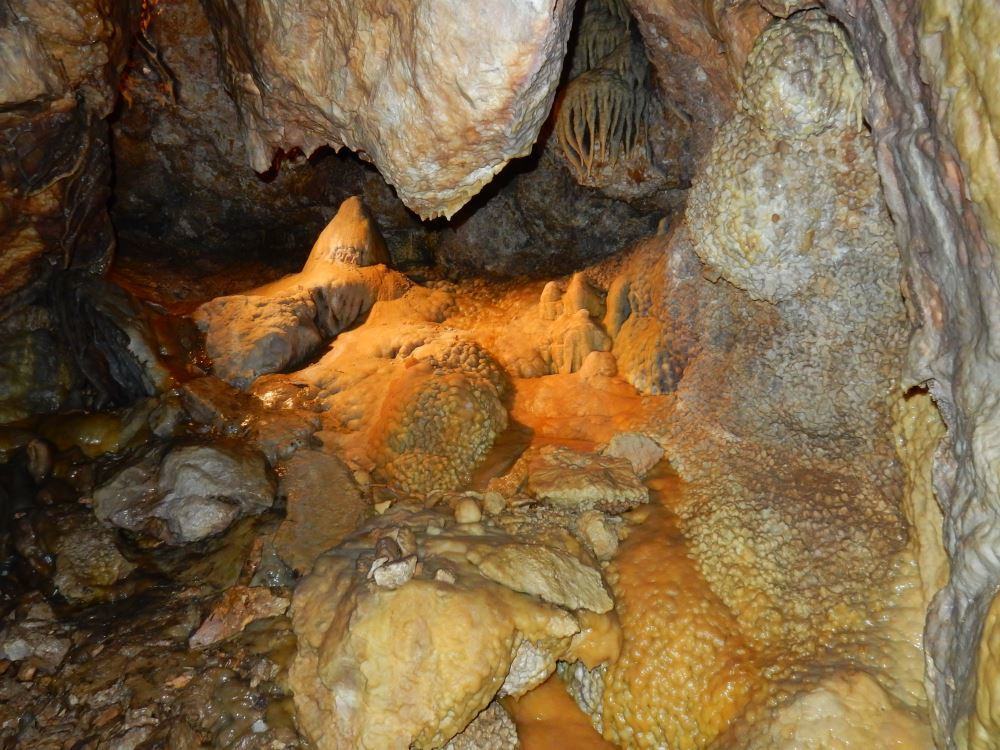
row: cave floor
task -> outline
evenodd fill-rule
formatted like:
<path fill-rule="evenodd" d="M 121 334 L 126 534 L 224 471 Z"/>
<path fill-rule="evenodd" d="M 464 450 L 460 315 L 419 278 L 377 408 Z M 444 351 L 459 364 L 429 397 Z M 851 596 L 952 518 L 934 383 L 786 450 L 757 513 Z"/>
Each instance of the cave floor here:
<path fill-rule="evenodd" d="M 177 547 L 125 529 L 113 535 L 127 573 L 103 577 L 99 552 L 60 556 L 51 552 L 93 526 L 94 483 L 148 454 L 157 439 L 149 432 L 150 409 L 134 407 L 113 412 L 46 417 L 0 428 L 0 450 L 13 457 L 39 436 L 53 446 L 51 477 L 31 498 L 28 486 L 13 517 L 20 540 L 9 550 L 2 578 L 6 653 L 22 657 L 0 659 L 0 746 L 34 748 L 240 747 L 245 749 L 311 747 L 296 724 L 288 675 L 297 647 L 288 608 L 298 575 L 276 557 L 272 546 L 290 510 L 282 502 L 201 541 Z M 731 724 L 735 747 L 742 713 L 751 707 L 757 717 L 796 692 L 793 682 L 819 680 L 742 636 L 741 625 L 702 575 L 676 508 L 685 494 L 680 480 L 664 460 L 644 478 L 652 502 L 619 515 L 616 547 L 599 566 L 619 604 L 612 618 L 620 630 L 616 664 L 604 675 L 605 736 L 617 737 L 617 746 L 602 738 L 569 694 L 585 702 L 587 675 L 569 673 L 567 688 L 556 674 L 521 697 L 503 699 L 525 749 L 655 746 L 648 737 L 627 735 L 635 727 L 646 727 L 652 737 L 672 733 L 678 747 L 701 747 Z M 591 456 L 618 435 L 649 431 L 669 421 L 675 397 L 642 395 L 612 370 L 589 366 L 541 375 L 515 359 L 504 406 L 510 417 L 467 484 L 481 501 L 526 451 L 556 446 Z M 123 255 L 111 278 L 146 304 L 164 352 L 188 363 L 174 369 L 178 380 L 200 376 L 204 354 L 186 317 L 202 302 L 274 281 L 301 263 L 297 258 L 276 263 L 225 259 L 170 264 L 153 254 Z M 538 327 L 538 300 L 546 295 L 546 282 L 525 280 L 454 282 L 431 272 L 417 275 L 427 295 L 442 294 L 450 298 L 438 324 L 468 332 L 488 352 L 505 362 Z M 363 435 L 329 412 L 319 413 L 318 430 L 306 443 L 308 453 L 334 452 L 361 466 Z M 373 481 L 362 519 L 397 505 L 440 504 L 440 494 L 397 491 Z M 184 437 L 202 444 L 229 445 L 239 420 L 239 401 L 235 420 L 219 412 Z M 300 411 L 292 421 L 276 423 L 272 444 L 293 439 Z M 333 342 L 287 379 L 294 384 L 336 348 Z M 336 339 L 354 342 L 372 323 L 362 319 Z M 292 462 L 278 459 L 278 481 L 288 481 Z M 79 584 L 70 602 L 60 591 L 60 580 Z M 351 526 L 341 517 L 328 532 L 341 538 Z M 288 392 L 281 378 L 257 396 Z M 308 524 L 321 527 L 326 517 L 317 513 Z"/>

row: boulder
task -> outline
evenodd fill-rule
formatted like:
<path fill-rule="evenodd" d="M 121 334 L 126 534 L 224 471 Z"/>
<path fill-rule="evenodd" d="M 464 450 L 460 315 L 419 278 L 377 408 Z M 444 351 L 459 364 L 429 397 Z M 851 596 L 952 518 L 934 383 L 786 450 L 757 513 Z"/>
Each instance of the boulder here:
<path fill-rule="evenodd" d="M 211 445 L 179 446 L 166 452 L 156 451 L 121 471 L 95 490 L 93 500 L 95 514 L 103 522 L 133 531 L 147 533 L 174 546 L 200 540 L 223 531 L 239 518 L 260 513 L 271 507 L 275 492 L 275 485 L 263 454 L 235 443 L 220 443 Z"/>

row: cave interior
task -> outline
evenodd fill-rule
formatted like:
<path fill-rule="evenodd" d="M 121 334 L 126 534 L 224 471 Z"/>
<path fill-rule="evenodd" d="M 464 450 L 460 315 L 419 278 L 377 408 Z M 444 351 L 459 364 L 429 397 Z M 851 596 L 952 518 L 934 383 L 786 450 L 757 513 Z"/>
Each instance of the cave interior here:
<path fill-rule="evenodd" d="M 347 749 L 1000 750 L 1000 5 L 979 0 L 0 0 L 0 749 Z"/>

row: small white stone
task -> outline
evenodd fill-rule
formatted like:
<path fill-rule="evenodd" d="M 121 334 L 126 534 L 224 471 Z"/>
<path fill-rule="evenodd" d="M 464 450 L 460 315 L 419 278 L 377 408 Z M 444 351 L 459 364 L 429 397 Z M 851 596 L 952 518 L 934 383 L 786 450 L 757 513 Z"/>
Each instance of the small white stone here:
<path fill-rule="evenodd" d="M 265 732 L 268 730 L 268 726 L 266 722 L 262 719 L 258 719 L 252 724 L 251 729 L 253 733 L 260 734 Z"/>
<path fill-rule="evenodd" d="M 617 551 L 619 543 L 617 534 L 606 521 L 603 514 L 595 510 L 585 512 L 579 517 L 576 524 L 577 531 L 590 548 L 594 556 L 603 561 L 611 559 Z"/>
<path fill-rule="evenodd" d="M 371 565 L 367 574 L 367 577 L 369 580 L 373 578 L 377 570 L 389 562 L 389 557 L 380 557 L 375 559 Z"/>
<path fill-rule="evenodd" d="M 392 500 L 388 500 L 373 504 L 373 508 L 377 514 L 381 515 L 385 513 L 389 508 L 392 504 Z"/>
<path fill-rule="evenodd" d="M 375 583 L 383 588 L 396 589 L 403 585 L 411 579 L 415 571 L 417 560 L 416 555 L 411 555 L 400 560 L 384 564 L 374 570 Z"/>
<path fill-rule="evenodd" d="M 478 523 L 482 518 L 482 513 L 479 504 L 473 498 L 467 497 L 461 499 L 455 506 L 454 514 L 457 522 L 463 524 Z"/>
<path fill-rule="evenodd" d="M 440 567 L 435 573 L 434 578 L 438 581 L 450 584 L 454 584 L 457 580 L 455 574 L 449 570 Z"/>

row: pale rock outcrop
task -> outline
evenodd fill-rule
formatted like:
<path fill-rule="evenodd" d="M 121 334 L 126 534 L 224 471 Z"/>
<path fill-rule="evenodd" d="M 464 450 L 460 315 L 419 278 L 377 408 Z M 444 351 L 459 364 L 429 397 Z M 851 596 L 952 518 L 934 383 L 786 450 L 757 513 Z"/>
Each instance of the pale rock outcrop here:
<path fill-rule="evenodd" d="M 966 689 L 975 678 L 978 643 L 1000 575 L 1000 567 L 991 551 L 997 547 L 996 512 L 998 493 L 995 480 L 996 442 L 985 437 L 997 431 L 996 347 L 983 344 L 1000 336 L 1000 281 L 996 261 L 996 193 L 988 196 L 997 172 L 995 88 L 987 84 L 995 67 L 996 8 L 991 2 L 901 2 L 897 0 L 828 0 L 826 7 L 843 24 L 860 56 L 868 94 L 864 109 L 876 147 L 878 167 L 905 267 L 905 289 L 914 325 L 904 371 L 904 387 L 926 386 L 948 431 L 934 459 L 934 491 L 944 514 L 944 537 L 951 567 L 949 583 L 937 596 L 928 618 L 926 646 L 930 661 L 927 682 L 938 745 L 950 748 L 974 741 L 960 728 L 975 709 L 975 691 Z"/>
<path fill-rule="evenodd" d="M 200 540 L 223 531 L 239 518 L 260 513 L 270 508 L 274 498 L 275 484 L 263 455 L 236 443 L 220 444 L 179 446 L 166 451 L 155 451 L 137 463 L 123 469 L 94 491 L 93 505 L 96 516 L 104 523 L 157 537 L 170 544 L 177 545 Z"/>
<path fill-rule="evenodd" d="M 939 0 L 916 3 L 878 1 L 869 3 L 840 0 L 828 4 L 864 54 L 872 93 L 866 110 L 878 148 L 879 167 L 906 265 L 906 288 L 914 324 L 905 371 L 905 386 L 927 386 L 947 430 L 934 459 L 934 491 L 943 513 L 943 536 L 950 563 L 949 583 L 935 597 L 927 622 L 928 691 L 932 695 L 937 743 L 945 747 L 990 747 L 992 742 L 974 726 L 992 721 L 978 712 L 990 703 L 991 686 L 977 663 L 988 650 L 992 627 L 985 627 L 1000 578 L 1000 564 L 994 552 L 1000 539 L 996 517 L 1000 498 L 995 467 L 1000 452 L 995 437 L 999 423 L 996 341 L 1000 335 L 1000 273 L 996 263 L 1000 237 L 997 197 L 998 152 L 996 142 L 998 129 L 996 77 L 998 10 L 992 2 Z"/>
<path fill-rule="evenodd" d="M 279 372 L 300 363 L 316 350 L 324 340 L 334 336 L 363 317 L 377 300 L 397 298 L 411 286 L 405 278 L 379 265 L 388 259 L 385 245 L 372 219 L 357 196 L 345 201 L 315 243 L 301 272 L 243 294 L 216 298 L 198 308 L 194 315 L 199 328 L 206 332 L 206 351 L 212 359 L 216 374 L 231 384 L 244 387 L 261 375 Z"/>
<path fill-rule="evenodd" d="M 687 217 L 699 255 L 712 269 L 756 299 L 775 301 L 792 296 L 824 269 L 836 269 L 857 240 L 859 199 L 871 203 L 873 169 L 850 184 L 857 146 L 842 135 L 860 127 L 861 81 L 845 36 L 820 13 L 810 12 L 765 30 L 749 58 L 741 90 L 741 112 L 721 128 L 692 195 Z M 808 196 L 808 207 L 802 207 L 803 196 Z"/>
<path fill-rule="evenodd" d="M 640 433 L 631 432 L 616 434 L 601 450 L 604 455 L 627 459 L 638 477 L 644 477 L 663 457 L 664 453 L 663 449 L 657 442 L 647 435 Z"/>
<path fill-rule="evenodd" d="M 588 653 L 589 638 L 614 637 L 613 621 L 605 614 L 612 606 L 598 569 L 553 518 L 551 523 L 522 514 L 519 521 L 509 518 L 519 530 L 506 530 L 497 522 L 457 524 L 448 512 L 394 509 L 322 557 L 296 590 L 291 613 L 299 647 L 289 675 L 300 725 L 319 750 L 344 747 L 375 748 L 440 747 L 459 734 L 455 747 L 468 746 L 460 734 L 487 707 L 497 697 L 523 694 L 548 678 L 561 658 Z M 379 584 L 378 570 L 405 562 L 412 573 L 404 580 Z M 510 738 L 509 727 L 488 732 Z"/>
<path fill-rule="evenodd" d="M 892 568 L 884 564 L 902 551 L 905 535 L 891 435 L 890 394 L 897 385 L 904 333 L 898 258 L 867 133 L 858 130 L 855 109 L 845 65 L 854 65 L 838 27 L 814 10 L 778 22 L 762 35 L 746 66 L 741 109 L 719 132 L 701 176 L 695 181 L 687 217 L 695 251 L 738 289 L 727 303 L 731 310 L 706 321 L 703 350 L 684 369 L 667 454 L 682 475 L 697 484 L 691 495 L 700 499 L 679 509 L 704 572 L 728 605 L 745 618 L 746 630 L 812 649 L 816 632 L 849 628 L 849 620 L 867 616 L 867 601 Z M 803 68 L 801 76 L 787 79 L 784 66 L 771 71 L 783 48 L 830 48 L 829 55 L 788 57 Z M 817 586 L 838 585 L 845 608 L 838 611 L 810 593 Z M 785 202 L 794 212 L 757 213 L 760 201 Z M 776 608 L 768 614 L 749 600 L 766 591 Z M 755 92 L 757 87 L 785 86 L 783 96 Z M 769 233 L 788 220 L 796 226 L 787 233 Z M 792 85 L 807 78 L 826 91 Z M 734 543 L 719 543 L 726 528 L 735 535 Z M 727 325 L 734 339 L 709 332 Z M 782 528 L 780 546 L 766 529 Z M 729 489 L 721 476 L 731 477 L 737 486 Z M 785 156 L 775 164 L 772 155 L 783 149 Z M 770 300 L 755 305 L 751 296 Z"/>
<path fill-rule="evenodd" d="M 602 321 L 605 316 L 605 301 L 603 293 L 592 286 L 582 273 L 577 273 L 565 281 L 549 281 L 541 290 L 537 306 L 522 311 L 512 320 L 508 321 L 496 334 L 498 355 L 511 373 L 521 378 L 532 378 L 550 374 L 567 374 L 580 371 L 589 355 L 594 352 L 610 352 L 613 340 L 606 331 Z"/>
<path fill-rule="evenodd" d="M 577 694 L 610 740 L 632 747 L 726 747 L 726 733 L 743 721 L 764 727 L 779 681 L 792 680 L 807 704 L 806 674 L 865 672 L 848 704 L 899 708 L 885 733 L 865 736 L 886 746 L 907 737 L 927 738 L 921 726 L 926 699 L 919 685 L 919 586 L 902 507 L 902 482 L 891 438 L 891 400 L 896 392 L 905 332 L 898 257 L 868 135 L 857 127 L 857 73 L 842 31 L 821 14 L 807 12 L 776 23 L 760 37 L 745 70 L 739 108 L 721 128 L 691 191 L 685 222 L 626 260 L 608 301 L 617 333 L 613 351 L 625 376 L 654 392 L 675 390 L 674 409 L 655 436 L 687 486 L 668 506 L 678 517 L 634 529 L 608 567 L 624 637 L 622 658 L 584 676 Z M 673 534 L 684 534 L 683 555 L 697 566 L 685 574 L 681 560 L 661 561 Z M 822 54 L 784 54 L 790 49 L 827 50 Z M 815 698 L 836 713 L 838 699 Z"/>
<path fill-rule="evenodd" d="M 275 152 L 299 147 L 308 154 L 323 145 L 346 146 L 371 160 L 408 206 L 426 218 L 453 214 L 485 185 L 510 159 L 528 154 L 551 107 L 572 21 L 574 4 L 551 0 L 512 3 L 483 0 L 469 3 L 407 0 L 386 14 L 379 3 L 249 0 L 231 4 L 213 0 L 205 4 L 222 54 L 228 86 L 239 107 L 245 140 L 255 170 L 268 170 Z"/>

